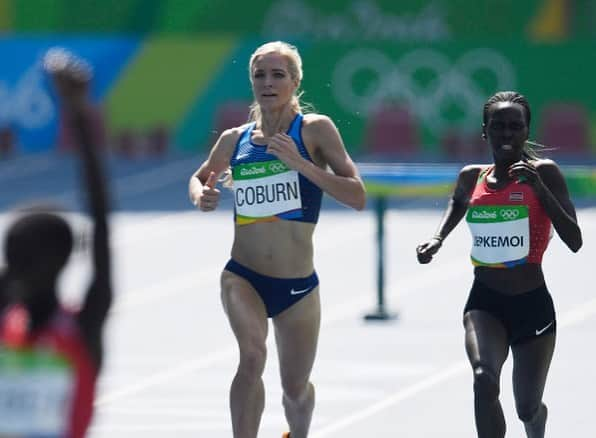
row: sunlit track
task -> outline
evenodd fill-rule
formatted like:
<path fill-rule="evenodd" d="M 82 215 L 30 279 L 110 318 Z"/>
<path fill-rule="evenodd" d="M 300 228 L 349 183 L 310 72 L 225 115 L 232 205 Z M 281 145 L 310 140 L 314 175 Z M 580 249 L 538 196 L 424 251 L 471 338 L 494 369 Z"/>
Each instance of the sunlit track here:
<path fill-rule="evenodd" d="M 180 276 L 137 292 L 127 293 L 116 305 L 111 314 L 138 310 L 140 306 L 158 303 L 164 299 L 172 299 L 176 294 L 192 292 L 200 289 L 200 283 L 208 275 L 212 278 L 215 271 L 217 276 L 220 267 L 213 266 L 196 273 Z M 107 394 L 97 401 L 98 406 L 162 383 L 175 377 L 212 366 L 216 366 L 218 362 L 230 359 L 237 349 L 231 345 L 230 347 L 211 352 L 204 357 L 198 358 L 148 377 L 144 381 L 133 384 L 128 388 L 119 389 L 113 394 Z M 371 296 L 362 296 L 348 301 L 330 310 L 322 319 L 322 326 L 325 327 L 347 318 L 357 318 L 360 311 L 364 310 L 371 300 Z M 424 288 L 436 286 L 438 281 L 443 281 L 449 278 L 449 274 L 438 279 L 431 277 L 421 280 L 414 277 L 402 279 L 401 287 L 406 286 L 406 292 L 394 292 L 388 295 L 390 299 L 423 290 Z M 274 346 L 270 337 L 270 347 Z"/>
<path fill-rule="evenodd" d="M 468 259 L 469 237 L 464 225 L 455 229 L 433 263 L 422 267 L 415 262 L 414 247 L 433 232 L 441 216 L 440 210 L 389 210 L 386 225 L 386 304 L 399 317 L 392 322 L 364 323 L 363 316 L 375 307 L 376 275 L 375 220 L 371 211 L 323 210 L 316 234 L 315 262 L 321 279 L 323 317 L 318 357 L 313 374 L 318 400 L 310 435 L 315 438 L 377 436 L 389 433 L 410 438 L 437 436 L 448 430 L 450 436 L 474 437 L 471 379 L 464 353 L 461 312 L 472 277 Z M 229 209 L 218 213 L 180 212 L 134 214 L 114 213 L 112 219 L 117 295 L 106 332 L 106 361 L 100 381 L 91 438 L 181 437 L 230 438 L 228 391 L 237 361 L 237 349 L 219 302 L 219 274 L 229 255 L 232 226 Z M 596 238 L 596 209 L 584 209 L 577 212 L 584 229 L 585 247 L 577 254 L 571 254 L 555 236 L 545 259 L 545 269 L 559 314 L 558 344 L 545 397 L 550 409 L 549 436 L 564 436 L 568 430 L 576 437 L 596 426 L 590 414 L 589 394 L 585 379 L 595 379 L 596 356 L 584 349 L 596 328 L 596 303 L 587 285 L 591 284 L 592 241 Z M 282 407 L 274 337 L 268 337 L 268 361 L 264 376 L 267 394 L 260 437 L 276 437 L 286 428 Z M 503 370 L 502 400 L 511 436 L 522 436 L 523 429 L 516 417 L 510 387 L 510 361 Z M 77 255 L 63 282 L 71 291 L 86 283 L 85 253 Z M 0 216 L 0 228 L 6 225 L 6 215 Z"/>
<path fill-rule="evenodd" d="M 362 421 L 395 405 L 417 396 L 421 393 L 441 384 L 447 380 L 457 377 L 469 371 L 469 366 L 467 360 L 462 360 L 450 364 L 444 365 L 439 372 L 426 376 L 419 381 L 369 406 L 360 409 L 356 412 L 330 424 L 311 434 L 312 438 L 322 438 L 330 436 L 336 436 L 335 433 L 342 432 L 355 423 Z M 596 315 L 596 299 L 586 303 L 581 304 L 571 311 L 565 314 L 560 318 L 559 323 L 560 328 L 570 327 L 574 325 L 580 324 Z"/>
<path fill-rule="evenodd" d="M 464 227 L 456 229 L 433 265 L 418 266 L 413 257 L 414 245 L 434 231 L 441 211 L 411 210 L 391 210 L 387 219 L 387 306 L 399 313 L 396 322 L 365 324 L 362 318 L 375 304 L 375 275 L 374 220 L 371 213 L 323 212 L 316 236 L 317 245 L 316 264 L 321 277 L 323 320 L 318 359 L 313 374 L 318 400 L 310 436 L 321 438 L 340 435 L 355 438 L 370 430 L 370 437 L 388 431 L 414 438 L 441 432 L 445 421 L 454 435 L 473 438 L 471 384 L 462 343 L 461 309 L 472 277 L 467 255 L 469 238 Z M 122 256 L 139 259 L 123 276 L 129 285 L 113 311 L 107 338 L 108 359 L 100 387 L 93 438 L 185 436 L 230 437 L 227 394 L 238 354 L 219 302 L 218 282 L 220 270 L 228 256 L 230 235 L 217 235 L 230 230 L 224 211 L 218 216 L 183 213 L 162 221 L 158 216 L 137 217 L 141 223 L 157 224 L 142 231 L 153 237 L 146 240 L 124 234 L 125 229 L 135 233 L 134 215 L 118 217 L 113 223 L 126 227 L 114 233 L 125 240 L 114 242 Z M 559 309 L 560 330 L 558 351 L 574 350 L 576 329 L 584 326 L 586 335 L 596 327 L 594 300 L 559 291 L 553 285 L 553 294 Z M 571 428 L 579 432 L 591 422 L 574 425 L 562 406 L 571 402 L 560 384 L 571 385 L 577 376 L 563 374 L 566 357 L 555 356 L 545 398 L 553 413 L 549 426 L 554 432 Z M 264 377 L 268 400 L 259 436 L 278 436 L 285 429 L 273 336 L 268 341 L 269 357 Z M 580 253 L 574 256 L 555 238 L 551 243 L 547 264 L 570 262 L 577 284 L 587 280 L 589 260 Z M 142 259 L 149 250 L 168 253 L 160 283 L 145 284 Z M 503 374 L 502 398 L 510 433 L 523 433 L 515 414 L 506 364 Z M 423 409 L 437 409 L 439 421 L 419 423 L 412 420 Z M 580 220 L 587 223 L 596 217 L 593 210 L 580 210 Z M 596 357 L 583 358 L 583 367 L 593 373 Z M 193 260 L 185 247 L 203 248 Z M 588 225 L 584 238 L 587 242 L 596 230 Z M 170 221 L 172 225 L 170 236 L 159 231 Z M 343 362 L 354 365 L 339 373 Z M 446 403 L 447 413 L 438 408 Z"/>
<path fill-rule="evenodd" d="M 223 360 L 227 360 L 232 358 L 235 352 L 235 347 L 230 347 L 212 353 L 193 361 L 181 364 L 173 368 L 144 380 L 130 386 L 98 398 L 96 402 L 98 407 L 131 394 L 134 394 L 142 390 L 167 381 L 176 377 L 185 376 L 191 371 L 195 372 L 212 366 Z"/>

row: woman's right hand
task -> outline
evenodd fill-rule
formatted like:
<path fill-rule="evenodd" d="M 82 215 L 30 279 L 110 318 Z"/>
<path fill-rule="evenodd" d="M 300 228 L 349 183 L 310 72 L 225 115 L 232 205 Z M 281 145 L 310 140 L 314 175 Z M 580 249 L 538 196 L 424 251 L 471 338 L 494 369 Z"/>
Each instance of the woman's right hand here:
<path fill-rule="evenodd" d="M 211 211 L 215 210 L 218 204 L 219 199 L 220 195 L 220 190 L 216 188 L 217 180 L 217 176 L 215 172 L 211 171 L 207 179 L 203 185 L 202 189 L 199 195 L 193 201 L 194 205 L 198 207 L 202 211 Z"/>
<path fill-rule="evenodd" d="M 433 255 L 437 253 L 443 242 L 438 238 L 433 238 L 425 243 L 421 244 L 416 247 L 416 251 L 418 262 L 422 264 L 428 264 L 432 259 Z"/>

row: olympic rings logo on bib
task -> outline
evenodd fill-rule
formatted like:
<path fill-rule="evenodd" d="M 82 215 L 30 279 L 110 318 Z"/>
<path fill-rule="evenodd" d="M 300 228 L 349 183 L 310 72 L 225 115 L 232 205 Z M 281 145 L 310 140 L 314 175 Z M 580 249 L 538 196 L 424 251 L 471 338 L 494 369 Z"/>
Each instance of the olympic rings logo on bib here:
<path fill-rule="evenodd" d="M 243 225 L 257 222 L 277 220 L 281 217 L 290 217 L 297 218 L 302 216 L 302 199 L 298 172 L 290 168 L 280 160 L 262 161 L 233 166 L 232 172 L 234 189 L 234 201 L 236 213 L 236 224 Z"/>
<path fill-rule="evenodd" d="M 268 169 L 273 173 L 280 173 L 285 171 L 289 169 L 284 163 L 277 161 L 268 165 Z"/>
<path fill-rule="evenodd" d="M 499 268 L 511 267 L 526 262 L 530 246 L 529 217 L 529 208 L 525 205 L 516 206 L 506 205 L 476 205 L 470 207 L 466 219 L 472 235 L 472 248 L 471 255 L 472 263 L 476 266 L 487 266 Z"/>
<path fill-rule="evenodd" d="M 503 219 L 508 220 L 515 220 L 519 215 L 519 210 L 515 209 L 503 209 L 501 210 L 500 211 L 500 215 Z"/>

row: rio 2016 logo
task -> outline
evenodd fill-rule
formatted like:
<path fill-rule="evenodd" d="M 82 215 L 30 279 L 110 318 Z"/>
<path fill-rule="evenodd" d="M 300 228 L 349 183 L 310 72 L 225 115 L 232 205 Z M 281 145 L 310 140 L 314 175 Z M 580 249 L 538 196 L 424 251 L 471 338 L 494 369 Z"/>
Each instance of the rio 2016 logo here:
<path fill-rule="evenodd" d="M 479 125 L 479 115 L 486 100 L 495 90 L 514 89 L 516 81 L 515 71 L 511 63 L 504 55 L 493 49 L 481 48 L 470 50 L 454 60 L 437 50 L 424 48 L 412 50 L 404 54 L 396 61 L 380 50 L 363 48 L 351 51 L 338 61 L 332 74 L 333 93 L 338 103 L 346 111 L 365 116 L 386 100 L 405 103 L 418 119 L 435 135 L 440 134 L 448 126 L 458 125 L 462 130 Z M 456 106 L 461 115 L 456 122 L 445 117 L 445 109 Z M 355 86 L 359 78 L 366 77 L 371 78 L 366 85 L 357 90 Z M 483 79 L 491 81 L 490 91 L 482 88 Z"/>

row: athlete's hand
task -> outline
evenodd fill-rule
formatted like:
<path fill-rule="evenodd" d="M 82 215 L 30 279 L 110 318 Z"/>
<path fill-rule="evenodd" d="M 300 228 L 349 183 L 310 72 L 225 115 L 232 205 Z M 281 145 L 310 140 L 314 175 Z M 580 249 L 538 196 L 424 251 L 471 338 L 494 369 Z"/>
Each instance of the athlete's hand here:
<path fill-rule="evenodd" d="M 267 152 L 275 156 L 279 159 L 291 169 L 299 171 L 306 160 L 300 155 L 296 144 L 290 136 L 284 133 L 278 133 L 269 138 Z"/>
<path fill-rule="evenodd" d="M 530 162 L 522 160 L 514 163 L 508 168 L 508 173 L 511 178 L 516 180 L 521 183 L 527 184 L 535 188 L 539 188 L 543 183 L 537 171 L 535 166 Z"/>
<path fill-rule="evenodd" d="M 90 82 L 93 75 L 91 66 L 85 60 L 77 57 L 65 49 L 57 48 L 52 48 L 46 53 L 43 60 L 43 68 L 52 80 L 54 87 L 61 102 L 67 110 L 78 112 L 86 109 L 90 103 L 89 92 Z"/>
<path fill-rule="evenodd" d="M 441 240 L 437 238 L 433 238 L 425 243 L 421 244 L 416 247 L 416 251 L 418 262 L 422 264 L 427 264 L 432 260 L 433 256 L 440 248 L 442 244 Z"/>
<path fill-rule="evenodd" d="M 217 175 L 212 170 L 203 186 L 201 193 L 198 197 L 199 198 L 194 200 L 194 204 L 202 211 L 211 211 L 215 210 L 218 204 L 220 194 L 220 190 L 216 188 L 217 180 Z"/>

